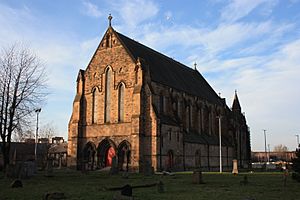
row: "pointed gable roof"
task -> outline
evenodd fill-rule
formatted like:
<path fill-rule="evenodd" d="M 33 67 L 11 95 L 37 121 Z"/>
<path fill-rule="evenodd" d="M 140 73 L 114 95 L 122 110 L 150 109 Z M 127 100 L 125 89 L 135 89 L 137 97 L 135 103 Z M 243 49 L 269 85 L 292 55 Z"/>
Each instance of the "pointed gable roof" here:
<path fill-rule="evenodd" d="M 237 92 L 235 89 L 235 93 L 233 102 L 232 106 L 232 110 L 241 111 L 241 108 L 237 94 Z"/>
<path fill-rule="evenodd" d="M 168 86 L 187 93 L 193 95 L 197 96 L 214 104 L 223 105 L 222 100 L 198 71 L 190 68 L 150 48 L 133 40 L 122 34 L 117 32 L 113 29 L 115 33 L 129 52 L 128 53 L 136 59 L 140 58 L 144 59 L 149 66 L 150 76 L 152 81 Z"/>

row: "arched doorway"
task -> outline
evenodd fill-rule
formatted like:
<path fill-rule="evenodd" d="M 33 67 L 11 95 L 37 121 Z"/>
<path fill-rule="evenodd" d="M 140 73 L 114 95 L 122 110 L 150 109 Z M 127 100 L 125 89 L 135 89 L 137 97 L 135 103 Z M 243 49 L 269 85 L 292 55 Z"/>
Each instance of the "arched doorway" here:
<path fill-rule="evenodd" d="M 96 147 L 94 143 L 90 142 L 89 142 L 84 146 L 83 153 L 83 161 L 82 166 L 83 164 L 84 169 L 88 169 L 93 170 L 94 168 L 95 163 Z"/>
<path fill-rule="evenodd" d="M 97 150 L 98 164 L 97 162 L 98 167 L 102 168 L 105 167 L 111 166 L 113 162 L 113 158 L 117 159 L 116 158 L 116 153 L 115 148 L 116 150 L 115 144 L 109 139 L 103 139 L 99 144 Z"/>
<path fill-rule="evenodd" d="M 121 142 L 118 147 L 118 164 L 119 168 L 121 171 L 125 168 L 127 172 L 130 163 L 131 151 L 131 146 L 129 142 L 125 140 Z"/>
<path fill-rule="evenodd" d="M 174 164 L 174 154 L 172 150 L 169 150 L 168 153 L 168 160 L 167 169 L 170 170 L 173 168 Z"/>

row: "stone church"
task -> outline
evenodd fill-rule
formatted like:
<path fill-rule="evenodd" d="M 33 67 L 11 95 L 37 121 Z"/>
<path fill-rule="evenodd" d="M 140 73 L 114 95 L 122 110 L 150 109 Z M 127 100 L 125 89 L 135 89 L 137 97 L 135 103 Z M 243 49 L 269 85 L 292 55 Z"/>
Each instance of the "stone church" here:
<path fill-rule="evenodd" d="M 221 132 L 222 169 L 231 169 L 233 159 L 237 159 L 240 167 L 248 167 L 250 160 L 250 133 L 236 92 L 231 109 L 226 104 L 225 99 L 220 97 L 213 89 L 196 68 L 192 69 L 175 60 L 152 49 L 116 31 L 111 25 L 112 16 L 109 16 L 109 25 L 99 45 L 85 70 L 79 70 L 77 81 L 77 90 L 73 105 L 73 111 L 69 122 L 68 139 L 68 165 L 79 169 L 83 167 L 91 169 L 98 169 L 111 166 L 113 161 L 120 170 L 142 171 L 144 165 L 151 166 L 156 170 L 168 170 L 175 171 L 199 168 L 205 171 L 219 170 L 219 132 Z"/>

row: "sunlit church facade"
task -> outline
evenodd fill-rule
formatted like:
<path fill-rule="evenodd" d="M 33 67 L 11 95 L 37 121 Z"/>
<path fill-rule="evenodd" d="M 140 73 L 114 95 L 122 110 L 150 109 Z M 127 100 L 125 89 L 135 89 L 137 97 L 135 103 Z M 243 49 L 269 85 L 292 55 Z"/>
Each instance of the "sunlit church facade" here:
<path fill-rule="evenodd" d="M 69 122 L 68 139 L 68 165 L 79 169 L 83 167 L 91 169 L 99 169 L 110 166 L 114 157 L 120 170 L 127 168 L 134 171 L 141 171 L 146 164 L 151 166 L 156 170 L 168 170 L 175 171 L 199 168 L 203 170 L 217 170 L 219 166 L 219 130 L 221 126 L 222 144 L 222 164 L 224 169 L 231 169 L 233 159 L 237 159 L 240 167 L 248 167 L 250 160 L 250 133 L 236 93 L 231 109 L 226 104 L 225 99 L 220 97 L 197 70 L 188 67 L 166 56 L 115 31 L 111 25 L 111 17 L 109 17 L 109 26 L 86 69 L 79 71 L 77 79 L 77 90 L 73 105 L 73 111 Z"/>

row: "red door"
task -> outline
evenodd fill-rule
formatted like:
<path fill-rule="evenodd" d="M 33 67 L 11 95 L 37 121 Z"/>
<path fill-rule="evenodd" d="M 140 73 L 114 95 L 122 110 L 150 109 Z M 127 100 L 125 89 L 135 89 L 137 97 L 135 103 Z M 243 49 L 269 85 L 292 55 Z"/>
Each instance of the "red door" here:
<path fill-rule="evenodd" d="M 106 154 L 106 166 L 111 166 L 112 164 L 112 158 L 116 155 L 115 152 L 114 148 L 113 147 L 109 147 Z"/>

